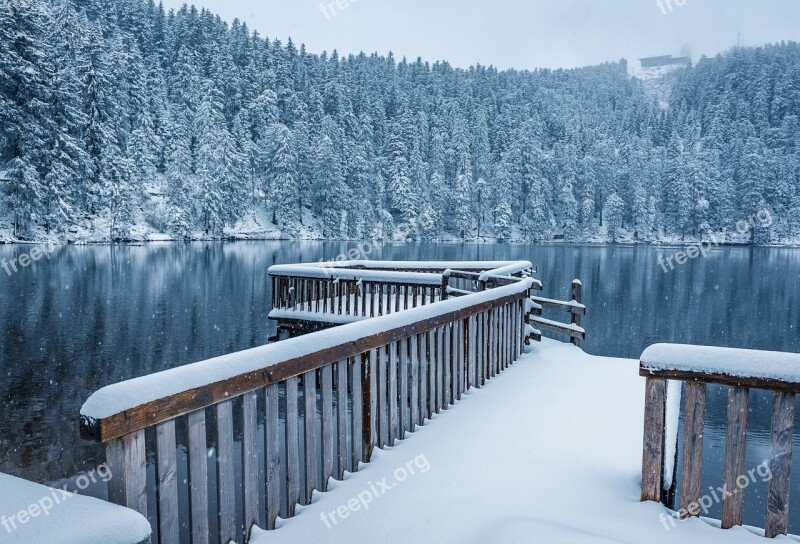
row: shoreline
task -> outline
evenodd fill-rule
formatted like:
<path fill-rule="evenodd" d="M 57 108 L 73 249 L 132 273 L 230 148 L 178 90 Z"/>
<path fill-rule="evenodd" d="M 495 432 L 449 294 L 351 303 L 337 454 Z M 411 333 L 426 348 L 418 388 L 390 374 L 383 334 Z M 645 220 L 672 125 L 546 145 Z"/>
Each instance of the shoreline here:
<path fill-rule="evenodd" d="M 460 244 L 477 245 L 485 244 L 510 245 L 563 245 L 609 247 L 645 247 L 649 246 L 681 248 L 709 241 L 696 239 L 682 241 L 666 240 L 644 241 L 623 240 L 612 242 L 604 242 L 588 240 L 567 241 L 563 240 L 535 241 L 517 240 L 508 240 L 500 241 L 490 238 L 423 240 L 404 241 L 400 240 L 360 239 L 340 238 L 333 239 L 319 238 L 267 237 L 244 237 L 240 236 L 204 237 L 189 239 L 177 239 L 164 236 L 151 239 L 139 239 L 119 241 L 97 240 L 81 240 L 77 241 L 45 239 L 37 240 L 17 240 L 0 239 L 0 246 L 39 246 L 43 245 L 62 246 L 119 246 L 140 247 L 152 244 L 167 244 L 260 242 L 311 242 L 372 243 L 378 245 L 404 245 L 441 244 L 456 245 Z M 710 249 L 731 248 L 751 248 L 800 249 L 800 241 L 795 242 L 781 242 L 766 244 L 753 244 L 745 242 L 722 242 Z"/>

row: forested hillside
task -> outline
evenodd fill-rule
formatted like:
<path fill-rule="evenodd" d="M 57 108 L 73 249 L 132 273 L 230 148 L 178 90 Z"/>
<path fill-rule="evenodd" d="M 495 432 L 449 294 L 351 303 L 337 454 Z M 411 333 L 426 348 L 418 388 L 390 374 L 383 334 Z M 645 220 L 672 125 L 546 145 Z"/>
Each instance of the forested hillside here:
<path fill-rule="evenodd" d="M 168 13 L 150 0 L 31 0 L 0 11 L 0 169 L 8 229 L 18 238 L 55 237 L 96 229 L 107 239 L 125 240 L 150 230 L 179 238 L 222 237 L 253 217 L 263 217 L 288 237 L 306 236 L 313 231 L 331 240 L 399 236 L 398 226 L 404 238 L 420 239 L 615 240 L 621 237 L 643 241 L 691 238 L 738 223 L 766 208 L 775 223 L 752 233 L 755 243 L 800 240 L 800 47 L 796 43 L 737 49 L 713 59 L 705 59 L 676 75 L 667 107 L 662 107 L 639 79 L 629 77 L 625 61 L 576 70 L 500 71 L 479 65 L 468 70 L 371 54 L 342 58 L 335 52 L 314 56 L 293 42 L 263 38 L 236 20 L 230 26 L 211 13 L 190 8 Z"/>

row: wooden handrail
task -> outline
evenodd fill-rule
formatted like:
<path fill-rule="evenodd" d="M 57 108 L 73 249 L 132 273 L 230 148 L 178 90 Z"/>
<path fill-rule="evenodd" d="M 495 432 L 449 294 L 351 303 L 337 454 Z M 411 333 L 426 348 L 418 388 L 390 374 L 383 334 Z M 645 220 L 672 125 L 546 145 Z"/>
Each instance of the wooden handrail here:
<path fill-rule="evenodd" d="M 345 339 L 352 330 L 353 338 L 319 350 L 310 349 L 308 353 L 197 387 L 190 388 L 109 414 L 98 415 L 93 412 L 91 398 L 83 408 L 81 420 L 81 436 L 85 439 L 103 442 L 134 432 L 243 394 L 305 373 L 339 360 L 345 359 L 397 340 L 403 339 L 446 323 L 465 318 L 523 298 L 527 295 L 528 282 L 471 295 L 476 304 L 448 312 L 447 300 L 437 304 L 438 312 L 431 313 L 427 307 L 421 307 L 404 312 L 399 326 L 393 326 L 382 332 L 361 337 L 357 334 L 364 322 L 344 325 L 336 329 L 336 337 Z M 313 346 L 316 337 L 309 336 L 260 347 L 257 356 L 267 361 L 286 351 L 286 342 L 298 341 L 299 345 Z M 396 314 L 370 319 L 370 329 L 377 330 L 385 323 L 397 321 Z M 238 353 L 213 359 L 215 365 L 226 365 L 226 360 L 233 360 Z M 157 379 L 160 375 L 166 378 L 179 369 L 171 369 L 141 379 Z M 94 395 L 115 396 L 115 386 L 108 386 Z M 179 368 L 190 372 L 193 364 Z M 461 296 L 456 305 L 470 299 Z M 137 379 L 127 382 L 135 387 Z M 329 331 L 320 331 L 317 335 L 323 335 Z"/>

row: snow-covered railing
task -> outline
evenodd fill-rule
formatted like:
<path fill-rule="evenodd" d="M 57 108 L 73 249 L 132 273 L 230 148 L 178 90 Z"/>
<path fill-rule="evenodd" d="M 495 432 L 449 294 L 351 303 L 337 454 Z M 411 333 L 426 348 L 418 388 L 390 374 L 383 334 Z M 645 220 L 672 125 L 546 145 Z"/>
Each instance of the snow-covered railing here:
<path fill-rule="evenodd" d="M 467 293 L 516 283 L 530 276 L 533 266 L 529 261 L 504 261 L 482 262 L 458 261 L 375 261 L 359 260 L 271 266 L 268 272 L 272 278 L 272 308 L 270 318 L 278 321 L 278 331 L 307 332 L 404 310 L 446 299 L 451 295 L 461 296 Z M 541 283 L 533 279 L 533 287 L 541 289 Z"/>
<path fill-rule="evenodd" d="M 105 443 L 109 468 L 114 475 L 108 492 L 111 500 L 143 513 L 157 511 L 153 543 L 245 542 L 253 525 L 274 529 L 276 519 L 292 517 L 298 504 L 309 504 L 314 490 L 326 491 L 330 478 L 343 479 L 345 471 L 358 471 L 360 462 L 369 462 L 374 447 L 392 445 L 436 413 L 458 400 L 466 389 L 480 386 L 514 362 L 522 353 L 526 300 L 535 280 L 520 277 L 515 283 L 390 314 L 370 318 L 272 344 L 114 384 L 95 392 L 81 408 L 82 437 Z M 155 459 L 155 469 L 148 471 L 148 459 Z"/>
<path fill-rule="evenodd" d="M 581 319 L 586 313 L 586 308 L 582 302 L 582 283 L 576 279 L 571 284 L 569 301 L 563 301 L 535 296 L 531 296 L 526 306 L 528 310 L 526 321 L 531 327 L 527 335 L 527 341 L 541 341 L 541 328 L 556 333 L 568 335 L 572 344 L 580 346 L 585 337 L 585 331 L 581 326 Z M 566 312 L 570 315 L 570 323 L 563 323 L 542 317 L 542 313 L 544 309 Z"/>
<path fill-rule="evenodd" d="M 748 480 L 753 471 L 746 472 L 745 457 L 750 388 L 773 391 L 771 454 L 766 465 L 758 467 L 760 476 L 763 466 L 769 476 L 765 536 L 771 538 L 788 532 L 790 475 L 795 411 L 795 396 L 800 390 L 800 354 L 686 345 L 657 344 L 647 348 L 641 356 L 640 374 L 646 378 L 642 479 L 642 500 L 661 501 L 674 510 L 674 494 L 676 483 L 673 475 L 677 462 L 677 448 L 680 387 L 668 387 L 668 381 L 685 382 L 682 469 L 680 480 L 681 502 L 677 515 L 682 518 L 707 514 L 709 505 L 701 493 L 704 423 L 707 384 L 728 385 L 727 427 L 723 483 L 721 528 L 726 529 L 742 524 L 744 488 L 740 479 Z"/>

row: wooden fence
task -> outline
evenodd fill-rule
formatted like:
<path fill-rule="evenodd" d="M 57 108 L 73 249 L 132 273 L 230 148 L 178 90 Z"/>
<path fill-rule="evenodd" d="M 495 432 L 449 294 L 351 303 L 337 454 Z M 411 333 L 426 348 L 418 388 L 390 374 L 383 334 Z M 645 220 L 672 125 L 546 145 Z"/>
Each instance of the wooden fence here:
<path fill-rule="evenodd" d="M 106 444 L 108 463 L 114 477 L 109 484 L 109 500 L 149 515 L 154 528 L 154 542 L 195 544 L 245 542 L 253 525 L 274 529 L 276 518 L 293 516 L 297 504 L 308 504 L 313 490 L 325 491 L 331 477 L 338 479 L 370 460 L 373 448 L 391 445 L 460 398 L 465 389 L 481 386 L 515 361 L 523 351 L 527 299 L 536 280 L 519 277 L 505 285 L 447 300 L 445 284 L 399 281 L 380 288 L 384 303 L 397 308 L 397 293 L 412 306 L 402 313 L 388 314 L 109 386 L 93 394 L 81 410 L 81 436 Z M 333 284 L 335 307 L 364 313 L 364 306 L 341 294 L 352 294 L 353 281 L 319 283 L 321 277 L 276 278 L 275 300 L 280 306 L 295 293 L 294 306 L 323 308 Z M 414 309 L 414 290 L 425 295 Z"/>
<path fill-rule="evenodd" d="M 278 336 L 285 330 L 291 335 L 299 334 L 400 311 L 515 283 L 532 275 L 533 266 L 529 261 L 469 262 L 409 262 L 345 261 L 326 266 L 317 263 L 298 265 L 275 265 L 268 270 L 273 282 L 273 308 L 269 318 L 278 321 Z M 567 302 L 531 295 L 526 320 L 530 326 L 526 334 L 526 343 L 541 340 L 541 329 L 566 335 L 579 347 L 586 334 L 580 323 L 587 310 L 582 303 L 582 284 L 574 279 Z M 569 313 L 570 323 L 565 323 L 542 316 L 542 309 Z M 542 290 L 541 282 L 532 279 L 531 290 Z"/>
<path fill-rule="evenodd" d="M 665 473 L 668 464 L 677 466 L 677 456 L 681 454 L 680 494 L 679 517 L 699 516 L 701 512 L 701 480 L 703 469 L 703 441 L 707 383 L 728 386 L 727 423 L 723 486 L 730 494 L 720 493 L 722 504 L 721 528 L 725 529 L 742 525 L 745 490 L 739 479 L 748 478 L 745 463 L 750 389 L 763 389 L 772 392 L 771 447 L 768 465 L 771 476 L 768 483 L 767 510 L 764 528 L 766 537 L 775 537 L 788 532 L 790 476 L 795 412 L 795 396 L 800 390 L 800 355 L 737 349 L 658 344 L 643 352 L 640 365 L 640 375 L 646 379 L 641 501 L 659 501 L 674 509 L 674 496 L 667 488 L 675 484 L 665 485 Z M 685 383 L 683 402 L 684 428 L 682 453 L 677 451 L 677 419 L 672 423 L 675 432 L 671 450 L 675 452 L 675 459 L 667 458 L 666 412 L 668 379 Z"/>
<path fill-rule="evenodd" d="M 570 300 L 566 301 L 557 300 L 534 296 L 530 296 L 529 312 L 525 320 L 532 328 L 528 334 L 529 340 L 541 341 L 541 333 L 539 329 L 544 329 L 549 331 L 567 335 L 573 345 L 580 346 L 585 337 L 585 331 L 581 326 L 582 316 L 586 315 L 586 308 L 582 301 L 582 283 L 576 279 L 571 283 Z M 570 323 L 568 324 L 542 317 L 542 311 L 546 309 L 568 313 L 570 317 Z"/>

